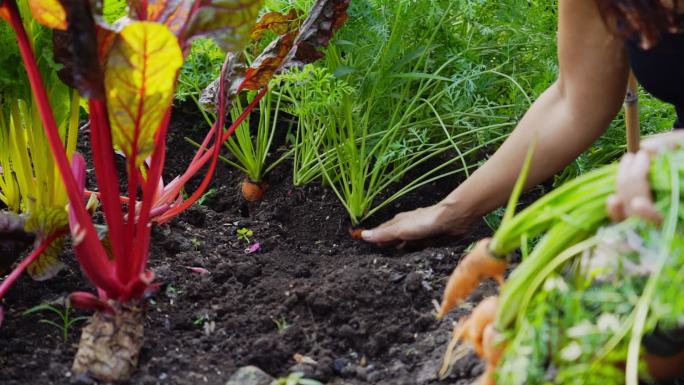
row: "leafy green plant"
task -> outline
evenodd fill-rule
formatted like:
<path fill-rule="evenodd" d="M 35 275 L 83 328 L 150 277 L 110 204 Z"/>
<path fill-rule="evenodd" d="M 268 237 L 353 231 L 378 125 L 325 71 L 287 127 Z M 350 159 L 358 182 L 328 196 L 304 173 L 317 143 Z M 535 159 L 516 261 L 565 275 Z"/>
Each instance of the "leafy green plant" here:
<path fill-rule="evenodd" d="M 259 101 L 258 113 L 249 114 L 237 127 L 233 135 L 224 143 L 232 157 L 230 158 L 220 156 L 221 161 L 243 172 L 245 176 L 242 187 L 242 193 L 244 198 L 250 201 L 260 200 L 266 188 L 264 181 L 266 175 L 288 158 L 290 152 L 287 152 L 275 160 L 268 162 L 271 154 L 273 139 L 279 123 L 279 113 L 281 109 L 281 97 L 270 92 Z M 243 104 L 239 98 L 234 102 L 230 111 L 231 117 L 235 122 L 244 112 Z M 258 93 L 248 93 L 247 98 L 248 104 L 252 102 Z M 186 137 L 186 141 L 199 148 L 200 144 Z M 248 189 L 245 184 L 258 185 L 254 190 Z M 256 131 L 252 128 L 256 125 Z"/>
<path fill-rule="evenodd" d="M 343 95 L 351 95 L 355 92 L 352 87 L 343 81 L 336 78 L 327 69 L 307 64 L 302 70 L 293 69 L 277 78 L 279 86 L 277 92 L 284 96 L 287 103 L 283 110 L 297 117 L 296 131 L 291 138 L 293 149 L 293 170 L 292 177 L 294 185 L 301 186 L 309 183 L 321 177 L 322 171 L 328 159 L 328 155 L 332 150 L 322 155 L 318 154 L 321 148 L 328 129 L 334 130 L 337 126 L 336 117 L 332 112 L 341 104 Z M 323 159 L 322 163 L 319 158 Z"/>
<path fill-rule="evenodd" d="M 259 105 L 259 113 L 256 132 L 253 136 L 250 131 L 250 119 L 245 119 L 241 125 L 236 129 L 235 133 L 225 144 L 229 151 L 234 156 L 235 162 L 224 158 L 230 165 L 244 172 L 251 182 L 257 183 L 262 181 L 265 176 L 286 158 L 282 157 L 266 167 L 266 161 L 269 154 L 279 117 L 281 98 L 276 95 L 275 106 L 273 102 L 274 97 L 272 91 L 262 99 Z M 238 100 L 236 108 L 231 109 L 233 119 L 237 118 L 243 110 Z"/>
<path fill-rule="evenodd" d="M 244 119 L 244 123 L 238 126 L 234 137 L 228 139 L 226 145 L 233 157 L 232 159 L 223 158 L 227 163 L 244 172 L 246 176 L 241 185 L 243 197 L 250 201 L 260 200 L 268 185 L 263 181 L 264 176 L 288 156 L 288 152 L 272 162 L 270 166 L 266 165 L 278 122 L 281 109 L 282 93 L 276 93 L 275 102 L 268 90 L 281 82 L 274 80 L 274 75 L 287 72 L 294 68 L 298 68 L 315 61 L 324 56 L 322 49 L 326 47 L 332 36 L 347 20 L 347 8 L 350 0 L 317 0 L 312 6 L 305 20 L 300 24 L 301 15 L 295 10 L 286 14 L 271 12 L 264 14 L 252 31 L 253 45 L 257 47 L 261 45 L 263 35 L 277 35 L 251 63 L 246 69 L 243 62 L 245 55 L 228 54 L 225 61 L 231 63 L 229 81 L 248 89 L 260 92 L 244 97 L 250 109 L 259 102 L 259 116 L 257 124 L 252 124 L 251 117 L 242 110 L 243 101 L 239 96 L 233 99 L 233 103 L 237 108 L 231 111 L 233 119 Z M 207 107 L 214 107 L 216 99 L 216 86 L 219 82 L 215 82 L 203 92 L 200 102 Z M 204 116 L 208 119 L 208 112 L 203 112 Z M 199 145 L 189 140 L 195 147 Z"/>
<path fill-rule="evenodd" d="M 67 300 L 67 304 L 61 309 L 50 304 L 41 304 L 33 307 L 25 311 L 23 314 L 25 316 L 37 313 L 43 313 L 47 312 L 55 314 L 58 318 L 59 323 L 49 319 L 43 318 L 39 320 L 40 323 L 44 323 L 53 326 L 61 332 L 62 341 L 66 343 L 68 339 L 68 334 L 72 326 L 79 322 L 86 320 L 89 317 L 81 316 L 73 317 L 73 310 Z"/>
<path fill-rule="evenodd" d="M 397 2 L 371 5 L 363 3 L 355 8 L 357 13 L 364 12 L 381 20 L 378 26 L 386 29 L 361 35 L 352 43 L 342 39 L 357 26 L 358 20 L 352 18 L 333 44 L 327 50 L 322 69 L 307 68 L 299 74 L 284 75 L 284 92 L 291 105 L 289 111 L 300 119 L 294 146 L 295 184 L 310 182 L 320 174 L 345 207 L 354 225 L 371 215 L 406 193 L 442 177 L 466 171 L 475 166 L 473 154 L 505 138 L 505 132 L 480 141 L 476 134 L 512 126 L 511 122 L 483 113 L 480 105 L 448 111 L 442 109 L 453 96 L 454 92 L 486 71 L 450 75 L 445 72 L 457 62 L 456 57 L 440 61 L 431 55 L 439 45 L 436 41 L 450 17 L 450 5 L 431 13 L 427 2 Z M 438 163 L 390 195 L 387 190 L 412 171 L 418 172 L 429 160 Z M 420 23 L 414 6 L 429 13 L 430 22 L 427 26 Z M 474 128 L 467 124 L 473 118 L 491 122 Z M 447 169 L 454 163 L 458 163 L 458 169 Z M 439 157 L 454 154 L 446 161 Z"/>
<path fill-rule="evenodd" d="M 178 89 L 175 95 L 177 100 L 184 101 L 190 98 L 198 105 L 200 96 L 203 90 L 218 77 L 226 54 L 215 44 L 213 40 L 206 38 L 201 38 L 191 42 L 190 52 L 179 73 Z M 205 116 L 209 121 L 209 125 L 214 121 L 207 116 Z"/>

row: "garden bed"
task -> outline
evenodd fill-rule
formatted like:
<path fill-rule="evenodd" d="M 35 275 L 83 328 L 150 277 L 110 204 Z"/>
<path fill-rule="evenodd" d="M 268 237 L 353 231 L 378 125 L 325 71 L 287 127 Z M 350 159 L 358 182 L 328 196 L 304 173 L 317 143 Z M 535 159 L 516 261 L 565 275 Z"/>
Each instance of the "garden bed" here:
<path fill-rule="evenodd" d="M 446 278 L 470 243 L 492 232 L 481 223 L 467 237 L 417 251 L 382 249 L 349 238 L 349 220 L 332 192 L 316 184 L 302 188 L 291 185 L 289 165 L 284 164 L 269 177 L 270 187 L 263 202 L 246 204 L 239 196 L 238 185 L 242 175 L 220 164 L 214 184 L 216 192 L 169 224 L 155 229 L 150 264 L 162 286 L 149 303 L 145 324 L 145 341 L 139 365 L 130 384 L 224 384 L 237 367 L 252 364 L 275 376 L 287 375 L 291 370 L 304 371 L 308 377 L 339 384 L 438 384 L 436 373 L 451 330 L 450 319 L 439 323 L 434 320 L 432 299 L 439 299 Z M 64 256 L 69 267 L 56 279 L 41 283 L 23 277 L 5 300 L 6 318 L 0 333 L 0 384 L 66 384 L 74 381 L 69 371 L 81 327 L 72 327 L 66 345 L 55 327 L 39 322 L 40 318 L 54 319 L 52 314 L 44 313 L 22 316 L 24 310 L 42 303 L 58 300 L 76 290 L 91 289 L 71 255 Z M 400 211 L 432 203 L 452 188 L 457 180 L 439 182 L 412 193 L 373 218 L 377 223 Z M 174 166 L 186 163 L 193 150 L 178 133 L 193 135 L 183 124 L 201 121 L 194 116 L 174 116 L 175 126 L 169 147 L 171 172 L 179 172 Z M 483 370 L 474 357 L 465 358 L 445 383 L 467 383 Z M 249 255 L 245 251 L 247 244 L 235 234 L 242 227 L 253 231 L 252 242 L 259 242 L 260 250 Z M 296 364 L 293 356 L 297 353 L 317 361 L 317 365 Z M 490 283 L 470 298 L 475 301 L 496 290 Z M 205 268 L 209 274 L 194 272 L 191 267 Z M 458 318 L 465 310 L 451 315 Z"/>

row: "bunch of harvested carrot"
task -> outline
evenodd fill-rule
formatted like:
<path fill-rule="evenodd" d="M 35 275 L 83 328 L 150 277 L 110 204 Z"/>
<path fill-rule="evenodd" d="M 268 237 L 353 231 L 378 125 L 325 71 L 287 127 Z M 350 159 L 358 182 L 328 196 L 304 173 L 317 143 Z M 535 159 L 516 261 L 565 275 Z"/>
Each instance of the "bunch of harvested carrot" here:
<path fill-rule="evenodd" d="M 496 279 L 500 285 L 503 284 L 503 278 L 507 263 L 504 254 L 492 252 L 491 239 L 485 238 L 477 243 L 470 253 L 464 257 L 451 275 L 446 286 L 440 307 L 437 312 L 437 318 L 441 319 L 460 302 L 467 298 L 483 279 L 490 278 Z M 532 160 L 533 149 L 529 149 L 520 176 L 514 188 L 503 223 L 509 221 L 512 214 L 512 208 L 520 195 Z"/>
<path fill-rule="evenodd" d="M 651 170 L 651 184 L 658 209 L 668 215 L 663 228 L 638 220 L 631 220 L 601 229 L 609 223 L 605 202 L 615 189 L 616 165 L 607 166 L 583 176 L 550 193 L 517 215 L 513 213 L 527 169 L 523 170 L 501 226 L 492 239 L 481 241 L 456 270 L 449 281 L 439 313 L 440 318 L 474 289 L 481 278 L 498 276 L 505 266 L 505 255 L 519 247 L 523 249 L 523 261 L 513 272 L 503 287 L 497 304 L 488 300 L 456 329 L 445 365 L 452 360 L 455 347 L 459 341 L 468 342 L 489 363 L 483 380 L 492 382 L 495 370 L 500 383 L 515 384 L 555 383 L 573 383 L 579 373 L 592 380 L 585 383 L 607 384 L 608 379 L 636 384 L 640 342 L 644 333 L 652 331 L 659 322 L 676 327 L 684 311 L 684 304 L 676 290 L 684 275 L 684 239 L 679 221 L 684 214 L 678 207 L 684 190 L 684 151 L 660 154 L 654 161 Z M 603 334 L 601 338 L 586 334 L 593 322 Z M 536 238 L 537 242 L 530 254 L 526 252 L 527 243 Z M 501 340 L 492 345 L 492 335 L 501 332 Z M 671 312 L 659 312 L 648 309 L 666 306 Z M 659 305 L 651 303 L 658 297 L 670 299 Z M 627 360 L 627 375 L 618 367 Z M 492 318 L 491 306 L 496 306 L 496 318 Z M 601 279 L 600 271 L 609 272 Z M 639 300 L 634 304 L 635 294 Z"/>

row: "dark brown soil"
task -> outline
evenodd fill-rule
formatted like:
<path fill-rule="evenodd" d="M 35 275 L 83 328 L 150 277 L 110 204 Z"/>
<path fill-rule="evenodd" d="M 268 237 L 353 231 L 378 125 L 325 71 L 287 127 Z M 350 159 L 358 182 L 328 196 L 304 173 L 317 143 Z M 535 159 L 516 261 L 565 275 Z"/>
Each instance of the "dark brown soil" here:
<path fill-rule="evenodd" d="M 417 384 L 468 383 L 483 370 L 474 357 L 465 358 L 446 382 L 437 381 L 436 374 L 451 328 L 451 321 L 466 310 L 456 311 L 452 318 L 439 323 L 434 320 L 432 301 L 440 298 L 446 277 L 457 263 L 467 245 L 491 232 L 480 223 L 468 237 L 450 240 L 446 245 L 415 251 L 376 248 L 348 237 L 349 221 L 331 191 L 316 184 L 302 188 L 291 186 L 289 165 L 283 165 L 272 174 L 264 201 L 250 205 L 239 198 L 238 185 L 243 176 L 220 164 L 214 184 L 215 193 L 167 225 L 155 229 L 150 265 L 162 286 L 150 302 L 146 318 L 146 338 L 139 367 L 129 384 L 224 384 L 235 368 L 253 363 L 274 376 L 286 375 L 290 370 L 305 371 L 309 377 L 336 384 Z M 41 283 L 22 277 L 4 301 L 5 320 L 0 330 L 0 385 L 67 384 L 75 381 L 69 370 L 79 337 L 79 325 L 71 328 L 67 342 L 62 341 L 60 330 L 39 320 L 59 320 L 50 312 L 21 316 L 26 309 L 42 303 L 56 301 L 75 290 L 92 290 L 70 255 L 64 255 L 69 267 L 55 279 Z M 455 179 L 434 184 L 410 195 L 375 218 L 375 222 L 387 219 L 395 212 L 435 202 L 456 184 Z M 169 175 L 179 171 L 192 150 L 178 134 L 170 140 Z M 238 239 L 235 232 L 242 227 L 253 230 L 252 242 L 260 242 L 261 250 L 252 254 L 245 253 L 246 243 Z M 198 135 L 189 117 L 173 128 L 184 135 Z M 313 358 L 318 365 L 297 365 L 292 356 L 297 353 Z M 496 290 L 490 282 L 470 298 L 474 302 Z M 208 274 L 195 273 L 190 267 L 207 268 Z"/>

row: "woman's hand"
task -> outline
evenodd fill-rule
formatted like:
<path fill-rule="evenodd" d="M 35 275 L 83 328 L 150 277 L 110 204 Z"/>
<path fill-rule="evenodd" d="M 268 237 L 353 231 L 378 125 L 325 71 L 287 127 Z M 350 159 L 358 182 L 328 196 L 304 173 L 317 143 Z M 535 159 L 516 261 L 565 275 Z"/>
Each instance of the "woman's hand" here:
<path fill-rule="evenodd" d="M 392 219 L 375 228 L 363 231 L 361 235 L 365 241 L 382 245 L 434 237 L 441 235 L 460 235 L 466 232 L 472 220 L 470 216 L 460 213 L 459 206 L 441 202 L 434 205 L 398 214 Z"/>
<path fill-rule="evenodd" d="M 654 223 L 660 223 L 663 219 L 662 214 L 658 212 L 653 203 L 649 180 L 650 164 L 650 157 L 665 150 L 680 147 L 684 144 L 684 131 L 675 131 L 652 136 L 642 142 L 640 151 L 635 154 L 627 154 L 621 159 L 617 176 L 617 192 L 608 199 L 607 207 L 610 218 L 614 221 L 621 221 L 630 216 L 637 216 Z"/>

